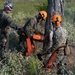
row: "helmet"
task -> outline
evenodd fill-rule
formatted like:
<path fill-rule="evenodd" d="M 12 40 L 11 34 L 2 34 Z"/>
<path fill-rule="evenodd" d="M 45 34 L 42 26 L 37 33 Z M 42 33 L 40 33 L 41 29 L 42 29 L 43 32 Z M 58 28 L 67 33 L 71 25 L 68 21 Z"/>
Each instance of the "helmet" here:
<path fill-rule="evenodd" d="M 45 21 L 46 17 L 47 19 L 47 15 L 46 11 L 43 10 L 39 12 L 39 13 Z"/>
<path fill-rule="evenodd" d="M 62 20 L 61 16 L 58 14 L 56 14 L 52 17 L 51 22 L 55 23 L 54 22 L 58 23 L 56 24 L 58 27 L 58 24 L 59 26 Z"/>
<path fill-rule="evenodd" d="M 12 2 L 9 1 L 4 4 L 4 9 L 8 8 L 9 10 L 13 10 L 14 6 Z"/>

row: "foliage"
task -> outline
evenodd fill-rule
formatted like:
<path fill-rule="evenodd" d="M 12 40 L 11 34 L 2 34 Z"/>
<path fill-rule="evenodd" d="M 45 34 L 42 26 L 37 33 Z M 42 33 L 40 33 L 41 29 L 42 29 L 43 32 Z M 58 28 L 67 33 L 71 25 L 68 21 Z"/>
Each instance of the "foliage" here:
<path fill-rule="evenodd" d="M 13 52 L 8 51 L 7 53 L 5 53 L 5 56 L 6 58 L 2 60 L 2 62 L 0 62 L 0 75 L 2 74 L 2 75 L 39 75 L 37 74 L 37 69 L 36 69 L 36 62 L 34 61 L 34 57 L 31 56 L 31 57 L 26 57 L 26 58 L 22 56 L 22 54 L 20 52 L 14 51 Z M 3 63 L 2 63 L 3 62 Z"/>
<path fill-rule="evenodd" d="M 75 11 L 73 10 L 75 6 L 75 5 L 72 4 L 70 3 L 66 4 L 65 6 L 64 19 L 64 27 L 67 29 L 69 37 L 69 44 L 71 44 L 75 45 L 75 32 L 74 34 L 75 30 L 75 25 L 74 20 L 75 16 L 73 15 L 75 15 Z M 71 6 L 73 5 L 74 7 Z"/>
<path fill-rule="evenodd" d="M 71 45 L 75 45 L 75 30 L 74 26 L 70 23 L 68 22 L 64 22 L 64 26 L 67 30 L 68 32 L 68 36 L 69 44 Z"/>

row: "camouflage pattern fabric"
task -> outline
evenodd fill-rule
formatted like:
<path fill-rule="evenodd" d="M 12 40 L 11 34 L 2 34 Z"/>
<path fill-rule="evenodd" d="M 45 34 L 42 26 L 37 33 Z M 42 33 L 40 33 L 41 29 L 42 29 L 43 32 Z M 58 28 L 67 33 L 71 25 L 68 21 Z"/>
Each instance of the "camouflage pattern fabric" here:
<path fill-rule="evenodd" d="M 37 16 L 36 16 L 32 18 L 27 21 L 27 23 L 25 23 L 24 28 L 25 31 L 28 37 L 30 37 L 35 33 L 39 33 L 39 32 L 43 34 L 44 34 L 45 25 L 45 21 L 39 22 L 37 20 Z"/>
<path fill-rule="evenodd" d="M 36 16 L 32 18 L 26 22 L 24 26 L 24 30 L 28 37 L 30 37 L 34 34 L 40 34 L 44 35 L 45 25 L 45 20 L 41 21 L 43 22 L 38 22 L 37 20 L 37 16 Z M 35 48 L 39 50 L 40 49 L 42 49 L 43 45 L 43 43 L 38 41 L 33 41 L 33 42 L 35 46 Z"/>
<path fill-rule="evenodd" d="M 14 23 L 8 15 L 4 10 L 0 10 L 0 28 L 3 29 L 7 27 L 8 26 L 9 26 L 14 29 L 17 30 L 18 28 L 17 24 Z"/>
<path fill-rule="evenodd" d="M 53 39 L 53 45 L 51 49 L 54 50 L 55 50 L 59 47 L 63 45 L 65 45 L 67 38 L 68 34 L 66 30 L 65 28 L 64 30 L 64 28 L 60 26 L 61 27 L 56 28 L 55 32 L 54 30 Z M 55 66 L 57 70 L 57 66 L 59 63 L 59 67 L 60 73 L 65 67 L 65 65 L 63 65 L 67 62 L 63 61 L 66 59 L 64 55 L 64 50 L 59 50 L 54 62 L 54 66 Z"/>
<path fill-rule="evenodd" d="M 53 44 L 51 49 L 54 50 L 55 50 L 59 47 L 63 45 L 65 45 L 68 35 L 68 31 L 67 33 L 66 29 L 64 29 L 64 28 L 60 26 L 61 27 L 56 28 L 53 35 Z"/>
<path fill-rule="evenodd" d="M 0 48 L 2 48 L 2 51 L 0 51 L 0 54 L 1 52 L 3 56 L 3 51 L 4 53 L 3 49 L 5 49 L 6 44 L 9 39 L 8 38 L 9 34 L 8 36 L 9 32 L 9 27 L 14 28 L 12 29 L 18 30 L 19 29 L 17 25 L 13 22 L 9 16 L 5 11 L 4 9 L 2 10 L 0 10 Z"/>

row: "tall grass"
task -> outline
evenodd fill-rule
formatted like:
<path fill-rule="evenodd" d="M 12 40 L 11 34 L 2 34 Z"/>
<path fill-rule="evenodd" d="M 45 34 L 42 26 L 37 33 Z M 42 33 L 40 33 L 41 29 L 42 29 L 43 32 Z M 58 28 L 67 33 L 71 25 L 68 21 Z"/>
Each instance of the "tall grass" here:
<path fill-rule="evenodd" d="M 70 3 L 67 3 L 65 6 L 64 19 L 64 27 L 67 29 L 68 33 L 69 38 L 68 36 L 69 40 L 69 44 L 71 44 L 75 45 L 75 32 L 74 34 L 75 30 L 75 25 L 74 21 L 75 15 L 75 8 L 74 10 L 75 6 L 75 5 Z"/>

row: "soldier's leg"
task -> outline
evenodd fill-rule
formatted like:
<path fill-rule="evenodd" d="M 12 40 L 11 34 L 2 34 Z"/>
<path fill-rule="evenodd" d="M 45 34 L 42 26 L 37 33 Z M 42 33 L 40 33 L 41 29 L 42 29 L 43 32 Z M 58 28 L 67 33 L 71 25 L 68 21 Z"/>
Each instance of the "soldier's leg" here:
<path fill-rule="evenodd" d="M 0 46 L 1 48 L 5 48 L 6 42 L 7 42 L 7 38 L 5 34 L 3 32 L 0 36 Z"/>
<path fill-rule="evenodd" d="M 21 36 L 20 34 L 19 38 L 18 49 L 17 47 L 18 51 L 19 51 L 23 53 L 25 53 L 27 51 L 26 48 L 26 37 L 25 36 Z"/>
<path fill-rule="evenodd" d="M 65 60 L 64 51 L 59 51 L 55 59 L 54 64 L 53 64 L 55 68 L 54 71 L 57 72 L 57 75 L 66 75 L 64 74 L 65 66 L 65 62 L 66 64 Z"/>
<path fill-rule="evenodd" d="M 19 35 L 18 40 L 18 42 L 15 46 L 15 47 L 17 51 L 22 53 L 23 54 L 25 50 L 24 47 L 24 43 L 25 41 L 24 36 Z M 13 44 L 13 46 L 14 46 L 14 45 Z"/>
<path fill-rule="evenodd" d="M 0 58 L 3 59 L 4 58 L 5 48 L 7 40 L 7 39 L 4 33 L 3 33 L 1 34 L 0 35 Z"/>
<path fill-rule="evenodd" d="M 22 46 L 23 45 L 22 42 L 24 41 L 22 36 L 20 34 L 19 36 L 19 40 L 17 49 L 19 50 L 17 51 L 21 51 L 23 49 Z"/>

